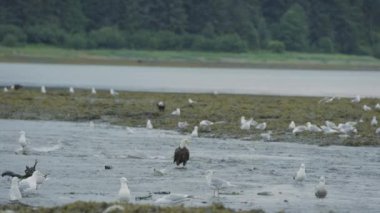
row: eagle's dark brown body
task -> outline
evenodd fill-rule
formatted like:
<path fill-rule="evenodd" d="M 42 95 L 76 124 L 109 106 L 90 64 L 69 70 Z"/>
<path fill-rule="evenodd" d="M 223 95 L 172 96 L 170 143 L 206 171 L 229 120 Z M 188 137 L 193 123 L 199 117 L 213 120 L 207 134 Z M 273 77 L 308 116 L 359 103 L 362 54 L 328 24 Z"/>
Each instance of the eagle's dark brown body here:
<path fill-rule="evenodd" d="M 189 155 L 190 157 L 189 151 L 186 147 L 180 148 L 182 147 L 178 147 L 175 151 L 174 156 L 174 164 L 175 162 L 177 166 L 181 164 L 182 162 L 183 166 L 185 166 L 187 161 L 189 160 Z"/>
<path fill-rule="evenodd" d="M 323 189 L 319 189 L 321 190 L 317 190 L 315 193 L 315 196 L 320 199 L 322 199 L 326 197 L 327 195 L 327 190 Z"/>

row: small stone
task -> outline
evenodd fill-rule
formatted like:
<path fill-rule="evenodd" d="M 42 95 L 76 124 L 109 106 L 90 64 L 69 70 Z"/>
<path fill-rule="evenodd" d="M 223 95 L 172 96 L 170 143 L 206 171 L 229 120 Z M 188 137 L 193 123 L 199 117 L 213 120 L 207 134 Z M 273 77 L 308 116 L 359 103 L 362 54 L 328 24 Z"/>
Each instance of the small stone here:
<path fill-rule="evenodd" d="M 108 170 L 112 169 L 112 166 L 108 165 L 105 165 L 105 169 Z"/>

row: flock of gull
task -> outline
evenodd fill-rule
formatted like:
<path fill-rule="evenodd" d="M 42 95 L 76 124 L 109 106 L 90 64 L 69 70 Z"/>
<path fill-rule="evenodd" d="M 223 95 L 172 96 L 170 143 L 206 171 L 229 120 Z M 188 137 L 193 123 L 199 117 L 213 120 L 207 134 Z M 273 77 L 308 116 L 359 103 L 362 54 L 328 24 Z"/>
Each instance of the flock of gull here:
<path fill-rule="evenodd" d="M 19 175 L 9 171 L 4 172 L 2 176 L 12 176 L 9 197 L 11 201 L 16 201 L 22 199 L 22 197 L 35 192 L 44 181 L 48 179 L 46 175 L 35 169 L 37 162 L 32 169 L 27 167 L 25 171 L 25 175 Z M 351 134 L 356 134 L 357 130 L 356 126 L 358 122 L 348 121 L 337 125 L 331 121 L 325 121 L 325 124 L 320 126 L 308 122 L 304 125 L 297 125 L 292 120 L 287 128 L 295 135 L 305 131 L 316 132 L 320 132 L 326 134 L 340 134 L 340 137 L 347 137 Z M 219 197 L 220 191 L 233 186 L 230 182 L 214 176 L 214 171 L 210 170 L 206 172 L 205 178 L 209 187 L 213 192 L 213 197 Z M 190 152 L 187 146 L 191 140 L 187 138 L 182 140 L 178 148 L 175 149 L 174 153 L 173 162 L 179 167 L 181 163 L 183 169 L 190 158 Z M 163 204 L 180 203 L 194 196 L 182 194 L 168 194 L 154 201 L 159 204 Z M 240 129 L 244 130 L 248 130 L 252 127 L 261 130 L 266 130 L 267 126 L 267 122 L 258 123 L 253 118 L 247 119 L 241 115 L 240 124 Z M 129 190 L 127 177 L 120 177 L 120 187 L 118 195 L 120 201 L 131 202 L 131 191 Z M 320 199 L 327 197 L 327 190 L 325 184 L 325 177 L 321 176 L 318 183 L 315 188 L 315 196 Z M 299 170 L 295 174 L 293 178 L 296 183 L 301 185 L 306 178 L 305 164 L 301 163 Z M 20 135 L 18 141 L 20 145 L 21 153 L 25 154 L 29 143 L 24 131 L 20 131 Z M 211 126 L 217 123 L 207 120 L 202 120 L 199 124 L 199 128 L 209 131 Z M 262 138 L 267 141 L 271 140 L 271 131 L 260 134 Z M 165 102 L 159 101 L 157 107 L 159 111 L 165 111 Z M 192 137 L 198 137 L 198 126 L 194 126 L 194 128 L 190 135 Z M 178 122 L 178 128 L 182 129 L 188 127 L 188 122 Z M 170 114 L 174 116 L 181 116 L 181 111 L 179 107 Z M 370 124 L 377 127 L 378 123 L 376 116 L 373 116 Z M 148 119 L 146 123 L 146 129 L 153 129 L 152 121 Z M 322 99 L 321 102 L 327 103 L 333 101 L 335 97 Z M 163 175 L 164 171 L 154 169 L 155 175 Z M 115 96 L 119 94 L 114 89 L 110 89 L 110 95 Z M 352 101 L 354 103 L 360 103 L 360 96 L 356 96 Z M 367 111 L 372 110 L 372 107 L 364 105 L 362 110 Z M 189 98 L 188 102 L 191 106 L 197 103 L 197 102 Z M 47 93 L 46 86 L 41 86 L 41 93 Z M 68 88 L 71 94 L 75 93 L 74 87 Z M 380 110 L 380 104 L 376 104 L 374 107 L 375 110 Z M 91 88 L 91 93 L 96 94 L 95 88 Z M 376 128 L 376 134 L 380 134 L 380 128 Z M 9 92 L 5 86 L 4 92 Z M 91 121 L 90 126 L 95 125 Z M 133 133 L 132 129 L 127 130 Z"/>

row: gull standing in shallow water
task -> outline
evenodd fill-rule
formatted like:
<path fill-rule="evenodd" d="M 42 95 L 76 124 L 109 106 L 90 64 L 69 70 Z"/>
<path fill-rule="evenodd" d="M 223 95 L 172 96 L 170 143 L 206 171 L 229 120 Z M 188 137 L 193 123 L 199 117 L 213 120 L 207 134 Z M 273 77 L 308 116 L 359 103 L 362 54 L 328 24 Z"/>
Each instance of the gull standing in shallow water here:
<path fill-rule="evenodd" d="M 327 195 L 327 191 L 325 185 L 325 178 L 326 177 L 322 176 L 321 175 L 319 183 L 315 188 L 315 196 L 320 199 L 322 199 L 326 197 Z"/>
<path fill-rule="evenodd" d="M 146 127 L 148 129 L 153 129 L 153 126 L 150 120 L 148 118 L 147 122 Z"/>
<path fill-rule="evenodd" d="M 198 137 L 198 126 L 194 126 L 194 128 L 191 134 L 192 137 Z"/>
<path fill-rule="evenodd" d="M 20 132 L 20 136 L 18 140 L 18 141 L 22 148 L 25 148 L 28 143 L 26 138 L 25 131 L 20 131 L 19 134 Z"/>
<path fill-rule="evenodd" d="M 302 183 L 306 178 L 305 168 L 305 164 L 303 163 L 302 163 L 299 169 L 293 178 L 296 182 L 297 183 Z"/>
<path fill-rule="evenodd" d="M 123 202 L 129 202 L 131 197 L 130 191 L 127 184 L 127 178 L 123 177 L 121 177 L 120 180 L 120 184 L 121 184 L 118 194 L 119 200 Z"/>
<path fill-rule="evenodd" d="M 14 177 L 12 178 L 11 187 L 9 193 L 10 200 L 12 201 L 16 201 L 21 199 L 22 197 L 19 187 L 19 179 L 18 177 Z"/>
<path fill-rule="evenodd" d="M 213 170 L 208 170 L 206 173 L 206 179 L 207 183 L 209 186 L 213 191 L 213 196 L 219 197 L 219 191 L 227 188 L 233 186 L 230 182 L 227 181 L 213 176 L 214 172 Z"/>

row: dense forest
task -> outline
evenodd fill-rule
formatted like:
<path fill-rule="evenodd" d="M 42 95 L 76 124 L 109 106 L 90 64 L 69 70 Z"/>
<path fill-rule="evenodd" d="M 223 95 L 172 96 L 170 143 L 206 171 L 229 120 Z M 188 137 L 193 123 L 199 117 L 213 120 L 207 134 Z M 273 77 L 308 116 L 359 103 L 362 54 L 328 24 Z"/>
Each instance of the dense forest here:
<path fill-rule="evenodd" d="M 241 52 L 258 50 L 312 52 L 358 54 L 380 56 L 380 0 L 0 0 L 0 45 L 9 46 L 39 43 L 77 49 L 106 48 L 118 48 L 160 50 L 191 50 Z"/>

